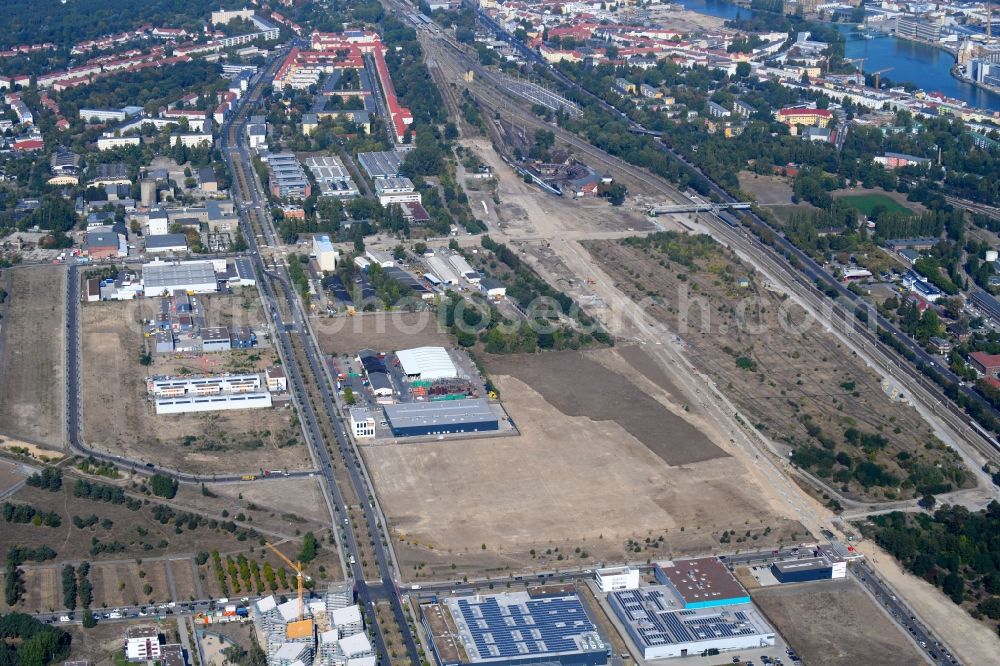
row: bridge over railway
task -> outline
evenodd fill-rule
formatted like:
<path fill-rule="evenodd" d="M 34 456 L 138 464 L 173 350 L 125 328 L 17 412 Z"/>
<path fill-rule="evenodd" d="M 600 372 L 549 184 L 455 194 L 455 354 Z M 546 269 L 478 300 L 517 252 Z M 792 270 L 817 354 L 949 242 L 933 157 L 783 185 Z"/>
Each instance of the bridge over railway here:
<path fill-rule="evenodd" d="M 715 203 L 709 202 L 701 203 L 695 202 L 696 203 L 656 206 L 647 209 L 647 214 L 652 217 L 669 214 L 703 212 L 717 213 L 720 211 L 729 209 L 734 210 L 743 210 L 751 208 L 751 202 L 745 202 Z"/>

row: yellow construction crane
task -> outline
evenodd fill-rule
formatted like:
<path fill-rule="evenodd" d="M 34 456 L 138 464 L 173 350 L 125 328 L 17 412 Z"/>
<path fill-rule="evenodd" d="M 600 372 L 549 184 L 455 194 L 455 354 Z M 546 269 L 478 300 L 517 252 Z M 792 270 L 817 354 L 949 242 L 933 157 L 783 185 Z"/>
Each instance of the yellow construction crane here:
<path fill-rule="evenodd" d="M 881 79 L 881 75 L 895 69 L 895 67 L 888 67 L 876 71 L 871 73 L 875 76 L 874 82 L 874 86 L 877 91 L 880 87 Z"/>
<path fill-rule="evenodd" d="M 313 632 L 313 622 L 311 618 L 304 618 L 303 591 L 303 575 L 301 562 L 294 563 L 270 543 L 266 543 L 266 546 L 291 567 L 296 572 L 297 578 L 298 603 L 299 607 L 298 616 L 298 620 L 291 622 L 286 625 L 286 633 L 288 639 L 301 638 L 311 636 Z"/>

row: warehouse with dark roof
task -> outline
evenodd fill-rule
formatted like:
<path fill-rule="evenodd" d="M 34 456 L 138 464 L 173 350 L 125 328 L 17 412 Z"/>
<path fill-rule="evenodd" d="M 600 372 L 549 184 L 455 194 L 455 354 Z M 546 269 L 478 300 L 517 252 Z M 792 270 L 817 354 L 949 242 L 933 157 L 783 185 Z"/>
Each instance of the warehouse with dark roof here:
<path fill-rule="evenodd" d="M 438 435 L 460 433 L 486 432 L 499 430 L 499 419 L 485 399 L 464 399 L 458 400 L 415 402 L 384 406 L 386 419 L 395 437 Z"/>

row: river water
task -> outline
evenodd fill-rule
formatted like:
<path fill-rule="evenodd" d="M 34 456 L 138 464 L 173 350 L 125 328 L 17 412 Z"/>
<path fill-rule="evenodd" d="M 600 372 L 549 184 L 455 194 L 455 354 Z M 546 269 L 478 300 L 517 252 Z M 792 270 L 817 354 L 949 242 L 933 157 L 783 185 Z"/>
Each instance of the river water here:
<path fill-rule="evenodd" d="M 922 44 L 890 37 L 882 37 L 870 40 L 851 37 L 852 26 L 840 26 L 845 33 L 845 57 L 850 58 L 865 58 L 864 69 L 869 72 L 893 67 L 883 75 L 893 81 L 902 82 L 907 81 L 928 92 L 937 92 L 967 102 L 970 106 L 995 111 L 1000 110 L 1000 95 L 976 87 L 958 80 L 949 73 L 955 58 L 946 51 Z M 689 10 L 729 20 L 734 19 L 739 14 L 745 16 L 751 14 L 750 10 L 722 0 L 673 0 Z"/>

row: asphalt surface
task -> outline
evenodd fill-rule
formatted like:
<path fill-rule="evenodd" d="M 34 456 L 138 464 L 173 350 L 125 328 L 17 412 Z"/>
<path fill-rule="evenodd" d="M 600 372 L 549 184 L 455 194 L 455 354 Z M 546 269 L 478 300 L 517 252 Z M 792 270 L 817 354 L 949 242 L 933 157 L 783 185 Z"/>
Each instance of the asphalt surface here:
<path fill-rule="evenodd" d="M 318 422 L 319 417 L 329 419 L 337 438 L 337 443 L 358 498 L 366 498 L 369 494 L 360 470 L 361 463 L 348 439 L 318 350 L 310 333 L 308 321 L 283 266 L 268 270 L 261 259 L 256 236 L 248 216 L 254 215 L 267 243 L 278 244 L 253 173 L 244 130 L 247 118 L 240 108 L 222 129 L 222 151 L 232 171 L 236 174 L 234 156 L 245 177 L 248 192 L 242 192 L 238 179 L 234 179 L 233 198 L 246 204 L 241 211 L 241 227 L 248 244 L 265 308 L 271 315 L 279 348 L 299 405 L 301 418 L 314 459 L 325 482 L 324 487 L 343 524 L 338 526 L 348 555 L 348 567 L 355 582 L 359 602 L 370 610 L 377 600 L 389 601 L 411 663 L 419 663 L 418 651 L 396 588 L 394 572 L 377 528 L 379 523 L 369 502 L 362 502 L 367 533 L 372 541 L 381 581 L 373 585 L 364 579 L 360 551 L 355 536 L 348 523 L 348 507 L 334 477 L 333 464 Z M 317 415 L 307 396 L 303 379 L 304 372 L 310 372 L 322 395 L 325 414 Z M 245 96 L 241 104 L 253 103 L 263 84 L 270 80 L 275 60 L 270 68 L 255 82 L 253 92 Z M 298 336 L 308 362 L 308 368 L 301 368 L 291 346 L 291 334 Z M 381 630 L 375 625 L 375 648 L 382 657 L 389 655 Z M 293 318 L 290 323 L 282 321 L 278 304 L 279 297 L 284 299 Z M 281 294 L 275 292 L 268 275 L 277 276 Z M 234 130 L 236 145 L 229 144 L 230 129 Z"/>
<path fill-rule="evenodd" d="M 942 665 L 959 664 L 958 660 L 942 646 L 927 626 L 920 621 L 913 612 L 887 585 L 866 562 L 861 561 L 854 564 L 850 569 L 860 585 L 872 595 L 876 602 L 883 606 L 902 630 L 910 635 L 913 640 L 933 663 Z M 965 612 L 958 608 L 955 612 Z"/>

